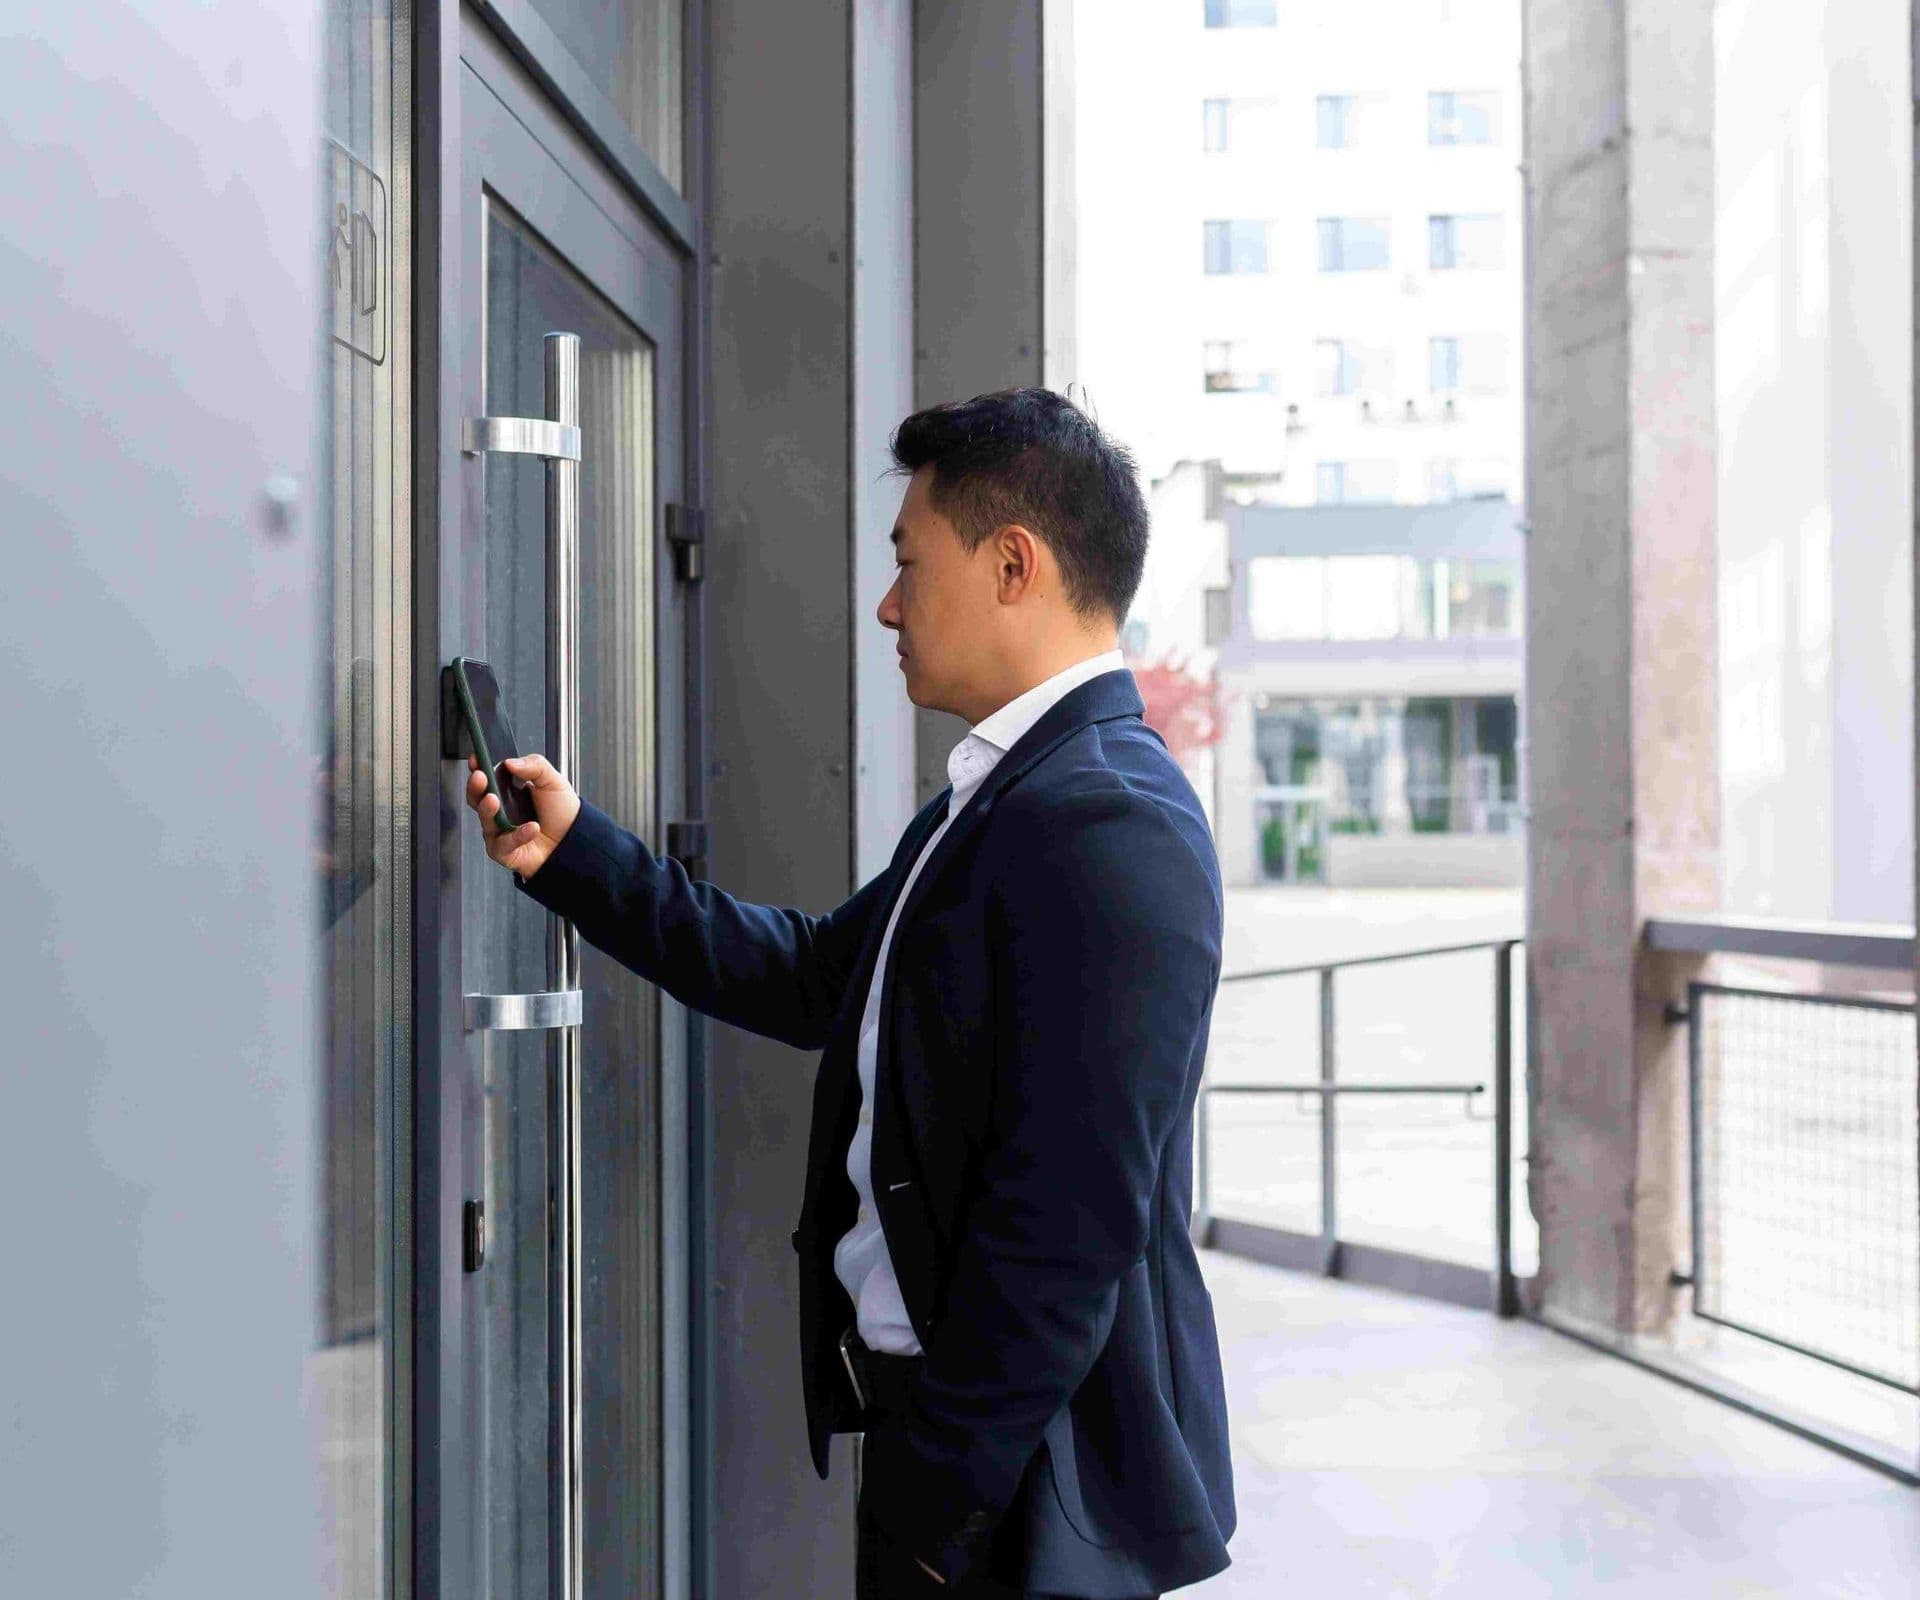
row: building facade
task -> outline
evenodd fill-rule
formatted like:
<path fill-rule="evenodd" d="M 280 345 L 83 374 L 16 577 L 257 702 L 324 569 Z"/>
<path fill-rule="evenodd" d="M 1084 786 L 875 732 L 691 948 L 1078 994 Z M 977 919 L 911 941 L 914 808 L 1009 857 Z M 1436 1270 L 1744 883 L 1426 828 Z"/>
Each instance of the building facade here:
<path fill-rule="evenodd" d="M 1203 670 L 1217 662 L 1225 728 L 1211 758 L 1215 821 L 1228 882 L 1517 883 L 1518 557 L 1522 400 L 1518 6 L 1487 0 L 1301 6 L 1222 0 L 1190 7 L 1083 6 L 1079 22 L 1080 259 L 1115 266 L 1086 285 L 1079 304 L 1081 371 L 1103 421 L 1136 447 L 1154 487 L 1155 545 L 1131 643 L 1142 656 L 1176 651 Z M 1382 804 L 1314 800 L 1325 773 L 1371 764 Z M 1150 57 L 1157 77 L 1144 95 L 1121 64 Z M 1330 510 L 1401 507 L 1398 519 L 1342 518 Z M 1156 227 L 1138 225 L 1141 194 L 1151 194 Z M 1437 662 L 1474 660 L 1441 684 Z M 1387 25 L 1406 48 L 1379 49 Z M 1441 799 L 1439 785 L 1482 797 Z M 1498 524 L 1498 554 L 1479 543 Z M 1184 573 L 1195 592 L 1174 599 Z"/>

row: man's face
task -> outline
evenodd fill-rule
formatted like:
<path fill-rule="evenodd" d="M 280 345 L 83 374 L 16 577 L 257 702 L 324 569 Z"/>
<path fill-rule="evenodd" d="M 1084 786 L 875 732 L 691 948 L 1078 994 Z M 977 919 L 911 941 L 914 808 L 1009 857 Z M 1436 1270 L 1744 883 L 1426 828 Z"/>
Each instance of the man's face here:
<path fill-rule="evenodd" d="M 922 466 L 909 479 L 894 531 L 896 578 L 877 608 L 878 621 L 898 634 L 896 644 L 910 699 L 919 706 L 956 711 L 976 704 L 982 680 L 993 675 L 998 626 L 993 541 L 988 539 L 972 556 L 965 551 L 950 520 L 928 502 L 934 469 Z"/>

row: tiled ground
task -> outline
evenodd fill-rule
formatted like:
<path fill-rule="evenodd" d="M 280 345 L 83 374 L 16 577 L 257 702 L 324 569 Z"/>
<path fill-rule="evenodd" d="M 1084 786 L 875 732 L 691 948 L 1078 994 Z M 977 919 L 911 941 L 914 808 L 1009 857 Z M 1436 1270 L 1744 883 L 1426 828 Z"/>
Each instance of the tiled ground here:
<path fill-rule="evenodd" d="M 1920 1494 L 1761 1421 L 1535 1325 L 1255 1265 L 1210 1252 L 1205 1257 L 1227 1364 L 1239 1517 L 1230 1570 L 1181 1594 L 1201 1600 L 1431 1600 L 1581 1600 L 1589 1595 L 1655 1600 L 1909 1600 L 1920 1593 Z"/>

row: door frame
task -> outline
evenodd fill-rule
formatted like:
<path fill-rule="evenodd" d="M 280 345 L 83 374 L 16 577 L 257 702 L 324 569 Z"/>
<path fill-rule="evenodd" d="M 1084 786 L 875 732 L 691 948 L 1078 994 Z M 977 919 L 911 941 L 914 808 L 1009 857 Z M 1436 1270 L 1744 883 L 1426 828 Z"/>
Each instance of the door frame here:
<path fill-rule="evenodd" d="M 468 1139 L 468 1041 L 461 1015 L 460 931 L 445 911 L 458 880 L 463 772 L 441 758 L 439 666 L 459 650 L 467 603 L 455 565 L 469 498 L 477 505 L 481 458 L 464 454 L 461 435 L 478 329 L 465 326 L 474 199 L 467 186 L 475 131 L 464 128 L 463 78 L 476 73 L 604 212 L 648 223 L 649 245 L 677 264 L 680 281 L 677 394 L 657 367 L 658 416 L 679 410 L 677 448 L 656 452 L 655 605 L 657 680 L 653 810 L 659 820 L 706 815 L 702 585 L 677 580 L 661 534 L 668 503 L 706 504 L 705 397 L 708 303 L 701 219 L 705 211 L 704 4 L 684 0 L 682 91 L 685 198 L 674 191 L 526 0 L 426 0 L 415 13 L 412 200 L 414 231 L 413 578 L 414 1084 L 413 1243 L 412 1576 L 406 1591 L 425 1600 L 475 1600 L 481 1512 L 468 1463 L 483 1443 L 477 1425 L 480 1300 L 462 1266 L 462 1200 L 480 1191 Z M 705 1091 L 706 1020 L 660 993 L 656 1048 L 661 1067 L 662 1354 L 663 1596 L 676 1600 L 711 1594 L 712 1518 L 709 1108 Z"/>

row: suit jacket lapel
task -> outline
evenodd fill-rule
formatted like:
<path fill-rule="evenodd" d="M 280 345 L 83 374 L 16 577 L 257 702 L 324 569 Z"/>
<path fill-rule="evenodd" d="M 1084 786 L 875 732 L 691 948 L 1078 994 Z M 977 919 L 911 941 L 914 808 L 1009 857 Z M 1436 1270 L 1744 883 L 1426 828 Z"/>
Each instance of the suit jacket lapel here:
<path fill-rule="evenodd" d="M 1071 734 L 1088 725 L 1128 715 L 1142 715 L 1144 706 L 1130 670 L 1123 668 L 1103 673 L 1074 688 L 1046 711 L 1002 757 L 954 819 L 913 882 L 895 925 L 881 988 L 876 1086 L 886 1065 L 891 1003 L 891 975 L 901 930 L 942 870 L 969 846 L 986 821 L 999 794 Z M 932 827 L 928 828 L 904 859 L 902 872 L 909 872 Z"/>

